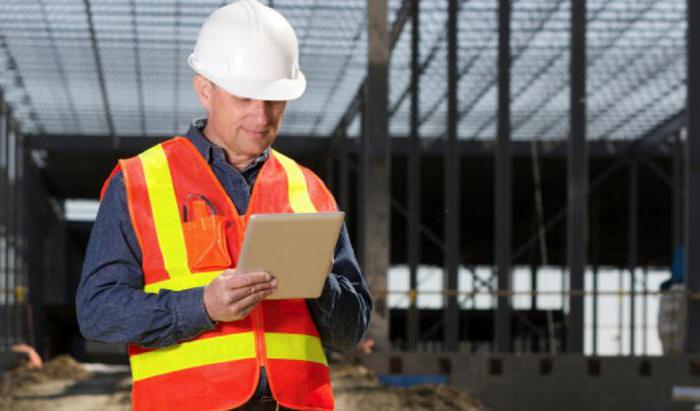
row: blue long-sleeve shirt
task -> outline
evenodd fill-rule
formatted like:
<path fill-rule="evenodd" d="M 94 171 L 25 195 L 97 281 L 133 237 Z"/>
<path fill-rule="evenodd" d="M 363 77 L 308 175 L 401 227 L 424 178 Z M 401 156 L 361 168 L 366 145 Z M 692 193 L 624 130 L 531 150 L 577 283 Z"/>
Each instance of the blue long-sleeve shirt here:
<path fill-rule="evenodd" d="M 148 347 L 164 347 L 193 337 L 214 327 L 204 308 L 202 287 L 179 291 L 162 290 L 157 295 L 143 292 L 143 274 L 141 268 L 141 253 L 128 211 L 123 176 L 119 170 L 108 185 L 91 232 L 76 299 L 77 316 L 81 332 L 88 339 L 105 342 L 134 343 Z M 333 350 L 345 351 L 357 344 L 366 330 L 372 306 L 371 298 L 355 257 L 345 226 L 336 245 L 333 268 L 318 299 L 306 301 L 317 327 L 324 347 Z M 186 135 L 206 160 L 238 210 L 242 215 L 247 210 L 252 188 L 258 173 L 269 154 L 267 150 L 246 169 L 240 172 L 227 162 L 222 148 L 211 143 L 202 133 L 206 120 L 196 120 Z"/>

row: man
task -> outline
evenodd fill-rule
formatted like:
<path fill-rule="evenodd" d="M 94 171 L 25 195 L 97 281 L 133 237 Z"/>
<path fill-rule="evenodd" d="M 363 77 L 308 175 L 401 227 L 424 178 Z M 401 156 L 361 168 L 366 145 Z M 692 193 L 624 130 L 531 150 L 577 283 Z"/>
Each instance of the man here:
<path fill-rule="evenodd" d="M 333 401 L 324 349 L 348 350 L 359 342 L 368 324 L 372 302 L 344 226 L 336 247 L 333 266 L 320 297 L 314 300 L 263 300 L 276 290 L 276 281 L 267 273 L 236 273 L 234 268 L 248 216 L 255 213 L 335 210 L 335 200 L 317 176 L 271 148 L 280 126 L 287 100 L 298 98 L 305 89 L 305 79 L 298 67 L 297 39 L 292 27 L 281 14 L 253 0 L 242 0 L 216 10 L 203 25 L 194 52 L 187 61 L 197 74 L 193 78 L 194 88 L 208 118 L 195 121 L 186 136 L 166 141 L 133 158 L 122 160 L 103 187 L 101 205 L 91 233 L 76 302 L 80 330 L 87 339 L 128 343 L 133 381 L 132 401 L 135 410 L 150 409 L 333 409 Z"/>

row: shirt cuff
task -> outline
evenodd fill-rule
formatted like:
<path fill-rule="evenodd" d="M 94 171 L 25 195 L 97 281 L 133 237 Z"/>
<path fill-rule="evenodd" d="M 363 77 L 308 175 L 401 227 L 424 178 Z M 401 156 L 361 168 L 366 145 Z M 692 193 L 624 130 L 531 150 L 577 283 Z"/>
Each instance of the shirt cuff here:
<path fill-rule="evenodd" d="M 310 300 L 310 305 L 313 311 L 315 312 L 317 320 L 325 324 L 328 322 L 335 308 L 335 303 L 342 291 L 336 275 L 332 273 L 330 273 L 325 282 L 321 295 L 316 299 Z"/>
<path fill-rule="evenodd" d="M 199 287 L 182 291 L 177 293 L 179 297 L 175 309 L 179 328 L 182 332 L 184 339 L 193 337 L 203 331 L 210 330 L 214 328 L 216 324 L 209 318 L 204 305 L 204 287 Z"/>

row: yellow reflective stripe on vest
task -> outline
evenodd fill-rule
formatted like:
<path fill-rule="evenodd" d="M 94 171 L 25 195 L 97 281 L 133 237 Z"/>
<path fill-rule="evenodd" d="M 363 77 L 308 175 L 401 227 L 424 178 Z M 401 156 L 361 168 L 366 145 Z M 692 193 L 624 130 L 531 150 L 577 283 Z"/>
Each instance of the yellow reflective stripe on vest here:
<path fill-rule="evenodd" d="M 177 276 L 190 273 L 187 261 L 187 256 L 183 232 L 180 221 L 180 216 L 168 162 L 163 147 L 159 144 L 139 155 L 143 166 L 144 175 L 152 209 L 153 220 L 165 267 L 171 278 Z"/>
<path fill-rule="evenodd" d="M 181 275 L 176 277 L 161 281 L 145 285 L 144 291 L 148 293 L 156 293 L 163 289 L 178 291 L 192 288 L 206 286 L 223 271 L 218 271 L 193 273 L 188 275 Z"/>
<path fill-rule="evenodd" d="M 300 334 L 280 333 L 273 333 L 265 332 L 266 355 L 268 359 L 298 360 L 303 361 L 309 361 L 328 365 L 319 337 Z"/>
<path fill-rule="evenodd" d="M 144 353 L 132 355 L 130 359 L 133 380 L 136 381 L 151 377 L 195 367 L 202 366 L 229 361 L 256 358 L 254 332 L 244 332 L 186 342 Z"/>
<path fill-rule="evenodd" d="M 286 156 L 274 150 L 272 150 L 275 157 L 285 170 L 288 182 L 288 193 L 290 208 L 296 213 L 313 213 L 317 211 L 309 195 L 308 189 L 305 177 L 303 172 L 299 165 L 293 160 Z"/>

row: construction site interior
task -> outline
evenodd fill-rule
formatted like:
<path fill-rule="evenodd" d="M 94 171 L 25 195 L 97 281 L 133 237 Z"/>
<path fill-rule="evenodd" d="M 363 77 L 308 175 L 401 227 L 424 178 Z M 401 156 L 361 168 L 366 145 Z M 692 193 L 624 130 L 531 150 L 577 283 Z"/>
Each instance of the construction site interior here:
<path fill-rule="evenodd" d="M 288 103 L 274 148 L 314 171 L 335 196 L 374 302 L 370 327 L 362 342 L 351 352 L 327 352 L 337 410 L 439 410 L 508 411 L 591 410 L 700 410 L 700 193 L 700 0 L 259 0 L 287 17 L 298 34 L 300 63 L 308 83 L 304 97 Z M 205 18 L 227 0 L 0 0 L 0 410 L 130 410 L 132 385 L 126 345 L 85 340 L 78 327 L 75 299 L 102 186 L 119 159 L 129 158 L 173 136 L 184 135 L 192 121 L 205 115 L 196 98 L 187 61 Z"/>

